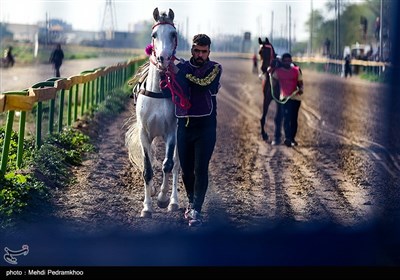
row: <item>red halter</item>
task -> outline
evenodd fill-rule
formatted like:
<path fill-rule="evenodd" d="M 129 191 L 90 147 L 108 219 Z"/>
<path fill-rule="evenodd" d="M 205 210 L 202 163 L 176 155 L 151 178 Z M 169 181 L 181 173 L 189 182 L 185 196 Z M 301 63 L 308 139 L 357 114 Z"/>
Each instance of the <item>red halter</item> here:
<path fill-rule="evenodd" d="M 175 59 L 176 59 L 175 54 L 177 46 L 177 36 L 175 39 L 175 45 L 173 51 L 172 58 L 169 65 L 165 72 L 165 78 L 160 81 L 159 85 L 162 90 L 167 88 L 170 90 L 174 104 L 179 106 L 184 109 L 189 109 L 191 106 L 189 99 L 185 96 L 181 87 L 176 80 L 174 71 L 170 71 L 171 65 L 172 67 Z M 152 46 L 152 54 L 149 58 L 151 63 L 157 66 L 156 57 L 154 47 L 154 39 L 153 37 Z M 175 28 L 174 23 L 164 22 L 159 22 L 151 26 L 153 30 L 157 25 L 168 24 Z M 177 96 L 179 100 L 175 97 Z"/>
<path fill-rule="evenodd" d="M 158 26 L 161 25 L 167 24 L 171 25 L 174 29 L 176 29 L 173 23 L 167 22 L 159 22 L 155 24 L 152 26 L 152 30 L 153 29 Z M 176 51 L 177 45 L 177 36 L 175 39 L 175 45 L 173 51 L 173 58 L 174 56 Z M 154 40 L 154 39 L 153 37 L 152 42 L 151 46 L 152 45 L 153 46 L 152 50 L 152 54 L 154 57 L 155 58 Z"/>

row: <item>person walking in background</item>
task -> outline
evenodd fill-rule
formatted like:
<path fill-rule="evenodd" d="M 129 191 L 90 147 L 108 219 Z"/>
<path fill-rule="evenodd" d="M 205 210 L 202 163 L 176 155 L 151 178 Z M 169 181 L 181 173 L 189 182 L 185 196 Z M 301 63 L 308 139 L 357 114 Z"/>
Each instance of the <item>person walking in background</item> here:
<path fill-rule="evenodd" d="M 327 39 L 326 37 L 324 44 L 324 49 L 323 54 L 329 57 L 330 55 L 330 48 L 331 42 L 328 37 Z"/>
<path fill-rule="evenodd" d="M 256 53 L 255 53 L 252 58 L 253 64 L 253 73 L 259 74 L 258 73 L 258 58 Z"/>
<path fill-rule="evenodd" d="M 177 78 L 184 94 L 188 98 L 191 105 L 189 108 L 183 108 L 176 104 L 176 115 L 178 119 L 177 140 L 177 146 L 178 154 L 181 166 L 182 178 L 189 203 L 183 216 L 188 220 L 189 226 L 198 226 L 202 224 L 202 218 L 201 213 L 206 194 L 208 188 L 209 172 L 209 165 L 214 149 L 216 142 L 217 112 L 217 101 L 216 96 L 220 87 L 220 79 L 222 71 L 222 65 L 209 59 L 211 40 L 206 34 L 198 34 L 193 37 L 191 52 L 192 56 L 189 61 L 184 61 L 177 64 Z"/>
<path fill-rule="evenodd" d="M 376 41 L 378 42 L 380 38 L 380 17 L 378 16 L 375 21 L 375 31 L 374 33 Z"/>
<path fill-rule="evenodd" d="M 347 54 L 345 57 L 344 74 L 344 75 L 346 79 L 348 75 L 349 76 L 351 77 L 352 75 L 351 62 L 351 58 L 350 54 Z"/>
<path fill-rule="evenodd" d="M 64 53 L 61 47 L 61 44 L 57 44 L 55 49 L 52 52 L 49 60 L 53 65 L 55 72 L 55 77 L 61 77 L 60 72 L 60 68 L 62 64 L 64 57 Z"/>
<path fill-rule="evenodd" d="M 15 61 L 14 56 L 12 52 L 13 48 L 11 45 L 5 52 L 4 56 L 7 68 L 8 67 L 13 67 L 15 63 Z"/>
<path fill-rule="evenodd" d="M 282 55 L 281 62 L 282 67 L 276 68 L 272 75 L 274 85 L 279 82 L 280 90 L 280 100 L 289 98 L 283 105 L 283 117 L 285 138 L 284 143 L 287 147 L 297 146 L 296 136 L 298 127 L 298 114 L 301 103 L 301 97 L 303 93 L 303 83 L 302 74 L 300 68 L 292 63 L 292 54 L 286 53 Z"/>

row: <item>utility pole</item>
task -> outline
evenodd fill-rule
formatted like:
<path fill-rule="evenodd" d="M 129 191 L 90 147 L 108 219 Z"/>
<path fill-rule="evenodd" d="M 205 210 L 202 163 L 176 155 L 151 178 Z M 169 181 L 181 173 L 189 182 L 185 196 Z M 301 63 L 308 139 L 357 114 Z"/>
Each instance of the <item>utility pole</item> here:
<path fill-rule="evenodd" d="M 49 16 L 47 12 L 46 13 L 46 39 L 45 41 L 46 47 L 49 43 L 49 37 L 50 21 Z"/>
<path fill-rule="evenodd" d="M 341 15 L 341 5 L 340 0 L 337 0 L 338 6 L 337 22 L 338 42 L 337 40 L 338 50 L 338 59 L 342 58 L 342 54 L 341 39 L 341 31 L 340 27 Z"/>
<path fill-rule="evenodd" d="M 110 40 L 114 39 L 114 33 L 116 28 L 116 24 L 114 4 L 112 0 L 106 0 L 106 4 L 102 21 L 102 29 L 101 29 L 104 33 L 104 39 L 106 40 Z"/>
<path fill-rule="evenodd" d="M 379 60 L 382 61 L 383 61 L 383 45 L 382 34 L 383 28 L 382 26 L 384 21 L 383 20 L 383 0 L 380 0 L 380 19 L 379 17 L 380 22 L 379 39 Z"/>
<path fill-rule="evenodd" d="M 270 37 L 270 41 L 273 45 L 273 29 L 274 15 L 274 11 L 271 11 L 271 28 Z"/>
<path fill-rule="evenodd" d="M 311 9 L 310 26 L 309 44 L 308 53 L 309 58 L 313 52 L 313 46 L 312 48 L 313 42 L 313 23 L 314 19 L 313 8 L 313 0 L 311 0 Z"/>
<path fill-rule="evenodd" d="M 288 5 L 286 5 L 286 10 L 285 25 L 285 29 L 284 38 L 286 38 L 286 49 L 288 52 L 289 48 L 288 35 L 289 26 L 288 25 Z"/>
<path fill-rule="evenodd" d="M 288 28 L 289 26 L 288 35 L 288 52 L 291 53 L 291 44 L 292 46 L 291 37 L 291 7 L 290 4 L 288 8 L 289 16 L 288 14 L 289 18 L 289 24 Z"/>
<path fill-rule="evenodd" d="M 190 50 L 191 47 L 189 35 L 189 19 L 190 18 L 186 17 L 186 40 L 188 44 L 188 49 Z"/>
<path fill-rule="evenodd" d="M 336 19 L 334 23 L 334 42 L 335 52 L 335 56 L 336 56 L 338 51 L 337 40 L 337 0 L 335 0 L 334 8 L 335 12 L 335 15 Z"/>

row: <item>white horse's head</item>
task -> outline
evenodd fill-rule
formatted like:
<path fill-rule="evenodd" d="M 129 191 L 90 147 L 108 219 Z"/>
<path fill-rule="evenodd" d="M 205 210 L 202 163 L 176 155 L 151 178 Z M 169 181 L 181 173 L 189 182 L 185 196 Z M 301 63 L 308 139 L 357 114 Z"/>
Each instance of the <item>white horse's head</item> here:
<path fill-rule="evenodd" d="M 164 12 L 159 12 L 158 8 L 155 8 L 153 12 L 153 16 L 155 23 L 152 28 L 152 41 L 153 51 L 151 55 L 154 56 L 153 62 L 156 63 L 157 67 L 162 70 L 166 70 L 173 59 L 174 58 L 177 45 L 177 32 L 173 22 L 174 17 L 174 13 L 170 8 L 168 13 Z"/>

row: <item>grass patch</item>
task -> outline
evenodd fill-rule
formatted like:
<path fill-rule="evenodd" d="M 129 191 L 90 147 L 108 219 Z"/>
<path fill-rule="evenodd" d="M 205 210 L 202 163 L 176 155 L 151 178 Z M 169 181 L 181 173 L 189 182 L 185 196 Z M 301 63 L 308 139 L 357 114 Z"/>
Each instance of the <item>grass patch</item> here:
<path fill-rule="evenodd" d="M 109 94 L 106 100 L 97 107 L 93 113 L 84 120 L 88 125 L 80 127 L 79 122 L 73 127 L 66 128 L 61 132 L 48 136 L 39 150 L 35 150 L 34 145 L 34 139 L 25 139 L 23 160 L 24 166 L 18 170 L 14 164 L 16 159 L 18 136 L 13 131 L 6 174 L 5 178 L 0 178 L 0 229 L 10 227 L 19 216 L 36 204 L 42 206 L 49 202 L 52 189 L 63 188 L 70 185 L 74 179 L 71 175 L 71 167 L 81 165 L 86 156 L 95 151 L 95 147 L 90 136 L 93 131 L 101 129 L 104 124 L 104 120 L 108 120 L 124 111 L 128 102 L 130 89 L 126 86 L 123 90 L 116 90 Z M 4 129 L 0 127 L 0 145 L 2 145 L 4 138 Z"/>

